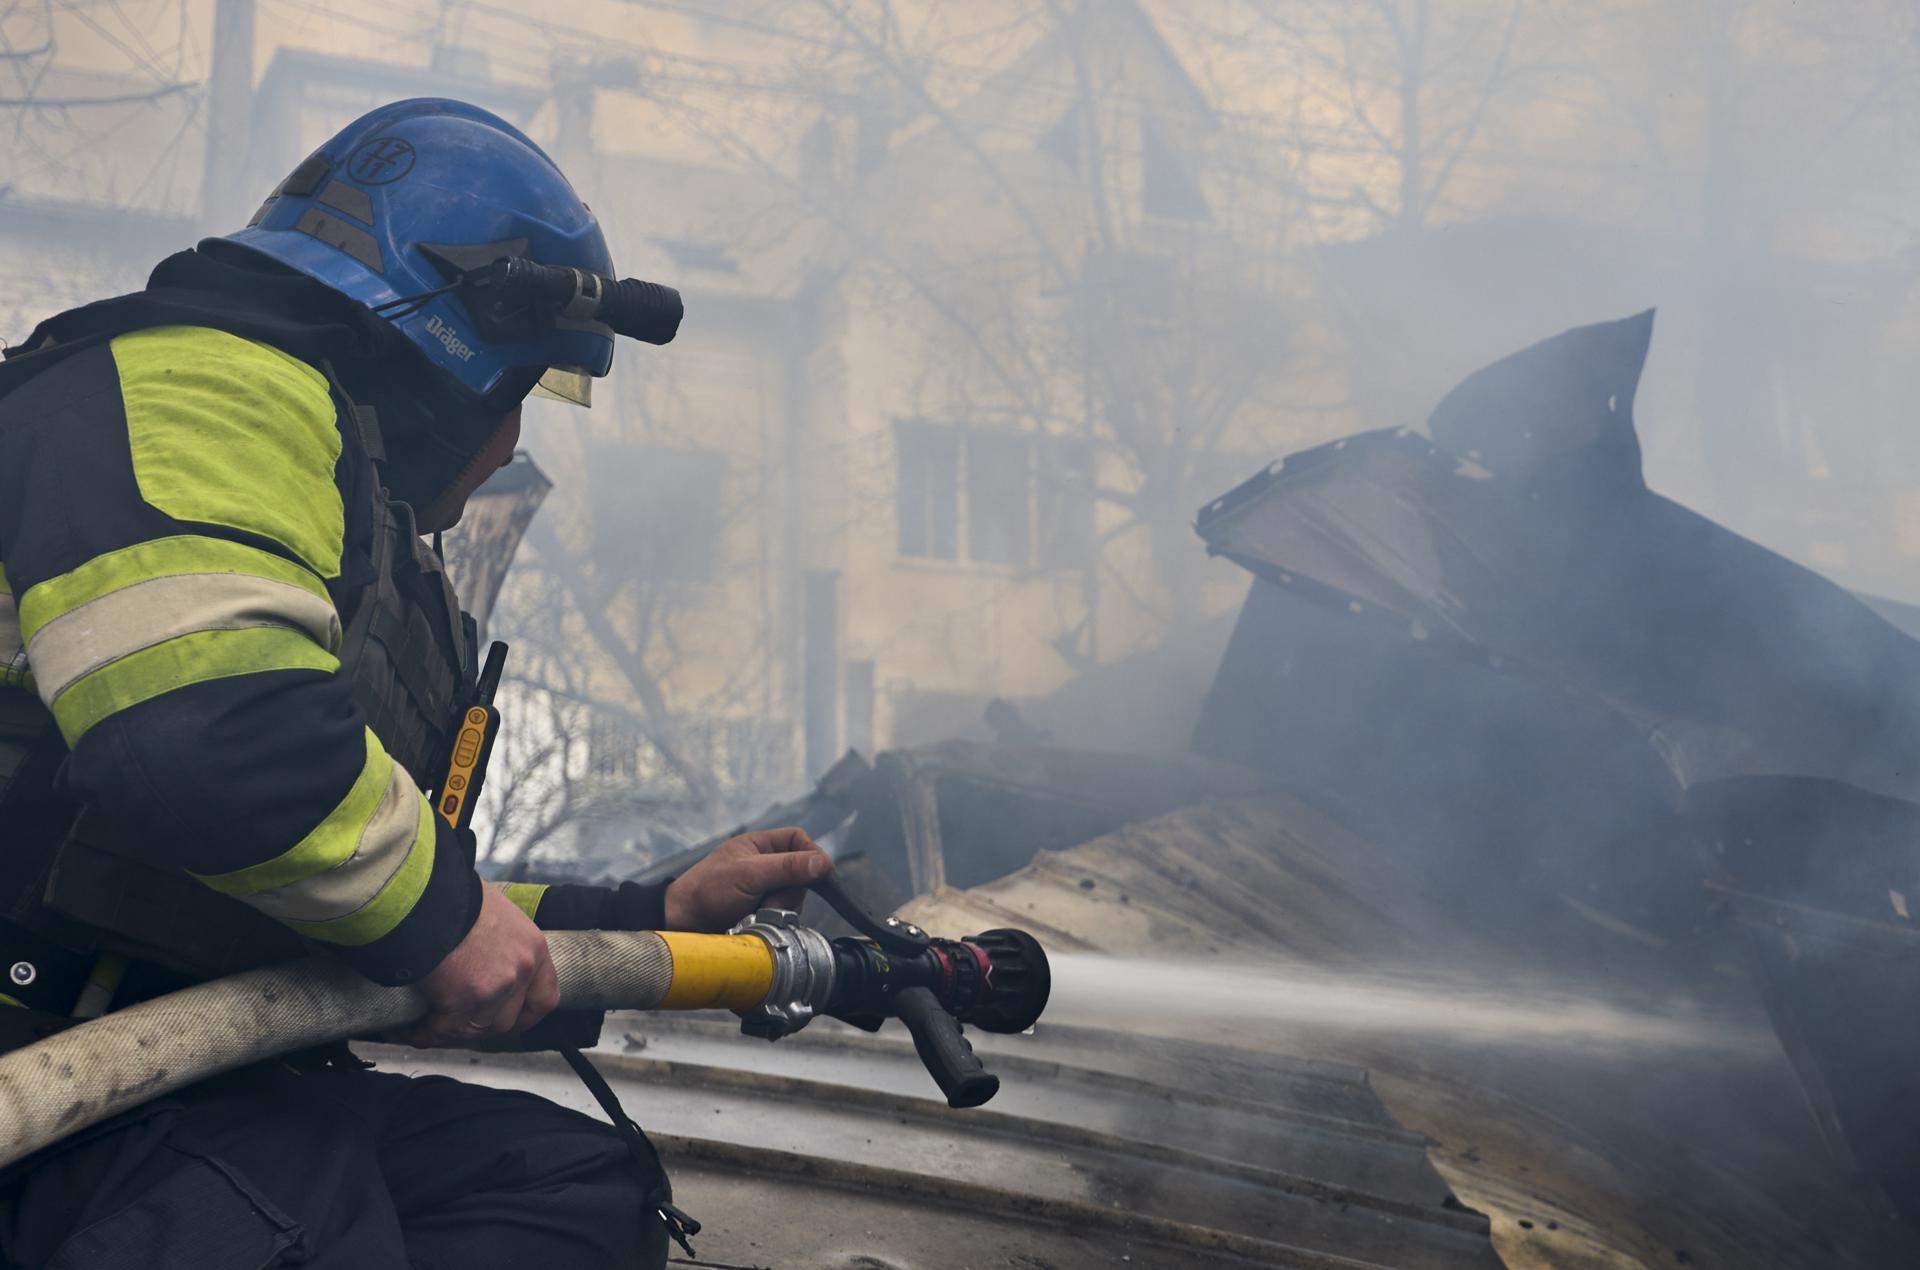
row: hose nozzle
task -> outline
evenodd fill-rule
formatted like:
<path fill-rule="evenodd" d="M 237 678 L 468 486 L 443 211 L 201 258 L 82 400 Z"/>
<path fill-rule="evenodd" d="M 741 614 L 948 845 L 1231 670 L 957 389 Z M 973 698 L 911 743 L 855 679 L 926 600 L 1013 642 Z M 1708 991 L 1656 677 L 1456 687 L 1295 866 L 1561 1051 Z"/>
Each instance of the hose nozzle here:
<path fill-rule="evenodd" d="M 774 1041 L 797 1030 L 821 1013 L 871 1031 L 877 1031 L 889 1017 L 906 1024 L 919 1055 L 953 1107 L 978 1106 L 998 1092 L 998 1078 L 987 1072 L 961 1031 L 966 1022 L 995 1033 L 1017 1033 L 1032 1028 L 1047 1004 L 1051 974 L 1043 948 L 1029 933 L 999 928 L 962 940 L 940 939 L 896 918 L 879 923 L 856 904 L 829 875 L 814 887 L 861 935 L 831 940 L 800 924 L 797 913 L 765 909 L 735 928 L 735 933 L 756 935 L 767 944 L 774 962 L 773 987 L 762 1003 L 741 1013 L 743 1032 Z"/>
<path fill-rule="evenodd" d="M 994 1033 L 1020 1033 L 1032 1028 L 1044 1011 L 1050 995 L 1050 967 L 1044 950 L 1033 936 L 1022 930 L 1001 928 L 970 937 L 960 942 L 985 960 L 985 995 L 962 1020 Z"/>

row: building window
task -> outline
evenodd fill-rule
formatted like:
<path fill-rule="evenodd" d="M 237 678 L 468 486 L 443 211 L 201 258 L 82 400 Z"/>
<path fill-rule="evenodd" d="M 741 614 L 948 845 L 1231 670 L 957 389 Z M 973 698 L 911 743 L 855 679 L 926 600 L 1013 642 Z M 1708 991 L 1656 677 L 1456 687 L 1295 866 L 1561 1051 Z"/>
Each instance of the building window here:
<path fill-rule="evenodd" d="M 1031 443 L 1028 437 L 1014 433 L 979 430 L 966 433 L 966 501 L 968 557 L 976 562 L 1025 566 L 1030 559 Z"/>
<path fill-rule="evenodd" d="M 798 160 L 798 176 L 809 184 L 825 184 L 834 177 L 835 136 L 831 121 L 823 118 L 815 123 L 802 137 L 794 151 Z"/>
<path fill-rule="evenodd" d="M 855 124 L 855 177 L 864 177 L 880 169 L 887 161 L 892 135 L 898 121 L 893 103 L 885 97 L 865 96 L 856 105 Z"/>
<path fill-rule="evenodd" d="M 1142 190 L 1143 210 L 1149 216 L 1205 222 L 1211 216 L 1191 154 L 1152 115 L 1142 119 Z"/>
<path fill-rule="evenodd" d="M 588 734 L 588 771 L 590 776 L 630 782 L 640 772 L 642 739 L 633 723 L 624 717 L 598 713 L 590 716 Z"/>
<path fill-rule="evenodd" d="M 876 699 L 876 662 L 870 659 L 850 660 L 844 666 L 843 685 L 844 743 L 847 748 L 869 756 L 874 754 Z"/>
<path fill-rule="evenodd" d="M 1046 569 L 1086 568 L 1092 564 L 1095 552 L 1094 449 L 1085 440 L 1048 440 L 1039 447 L 1036 456 L 1035 488 L 1037 511 L 1039 564 Z"/>
<path fill-rule="evenodd" d="M 1051 156 L 1076 173 L 1081 170 L 1081 152 L 1083 141 L 1082 107 L 1077 101 L 1042 136 L 1038 145 L 1040 151 Z"/>
<path fill-rule="evenodd" d="M 897 507 L 900 555 L 1027 568 L 1063 569 L 1089 567 L 1094 557 L 1094 448 L 1085 441 L 1048 438 L 1004 430 L 933 425 L 913 420 L 896 424 L 898 468 Z"/>
<path fill-rule="evenodd" d="M 946 559 L 957 557 L 958 533 L 959 441 L 956 429 L 912 421 L 898 422 L 895 430 L 898 459 L 897 503 L 898 517 L 898 549 L 901 556 Z"/>

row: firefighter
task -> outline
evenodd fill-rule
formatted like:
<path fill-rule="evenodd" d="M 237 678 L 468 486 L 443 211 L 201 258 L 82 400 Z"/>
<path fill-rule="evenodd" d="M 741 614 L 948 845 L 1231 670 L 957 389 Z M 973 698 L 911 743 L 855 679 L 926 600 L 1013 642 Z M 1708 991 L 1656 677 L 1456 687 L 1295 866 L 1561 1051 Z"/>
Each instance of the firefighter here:
<path fill-rule="evenodd" d="M 165 259 L 142 291 L 51 317 L 0 368 L 0 968 L 0 1045 L 19 1046 L 84 1016 L 190 982 L 322 948 L 377 983 L 418 985 L 432 1007 L 411 1041 L 466 1044 L 539 1027 L 556 1046 L 590 1041 L 599 1021 L 555 1016 L 556 984 L 541 927 L 719 930 L 831 867 L 798 829 L 735 838 L 665 888 L 490 887 L 475 874 L 471 836 L 452 829 L 424 798 L 476 671 L 472 637 L 432 540 L 515 449 L 522 401 L 536 386 L 584 405 L 612 361 L 614 332 L 576 306 L 483 321 L 459 282 L 504 258 L 616 277 L 597 219 L 542 150 L 502 119 L 460 102 L 415 99 L 372 111 L 323 145 L 275 189 L 247 228 Z M 0 1175 L 0 1261 L 23 1267 L 564 1267 L 661 1264 L 674 1209 L 663 1178 L 614 1127 L 526 1094 L 366 1070 L 342 1049 L 217 1079 L 66 1140 Z"/>

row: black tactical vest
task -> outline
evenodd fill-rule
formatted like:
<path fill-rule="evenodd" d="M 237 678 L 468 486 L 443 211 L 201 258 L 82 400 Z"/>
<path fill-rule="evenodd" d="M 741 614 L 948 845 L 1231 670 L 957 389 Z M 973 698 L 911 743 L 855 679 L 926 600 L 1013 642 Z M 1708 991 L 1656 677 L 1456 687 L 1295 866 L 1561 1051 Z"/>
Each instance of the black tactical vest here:
<path fill-rule="evenodd" d="M 356 703 L 389 753 L 424 785 L 434 783 L 446 768 L 452 738 L 476 674 L 472 623 L 460 607 L 443 560 L 416 528 L 412 507 L 393 500 L 377 481 L 371 487 L 366 514 L 372 558 L 364 582 L 336 598 L 345 626 L 341 658 L 344 672 L 351 675 Z"/>

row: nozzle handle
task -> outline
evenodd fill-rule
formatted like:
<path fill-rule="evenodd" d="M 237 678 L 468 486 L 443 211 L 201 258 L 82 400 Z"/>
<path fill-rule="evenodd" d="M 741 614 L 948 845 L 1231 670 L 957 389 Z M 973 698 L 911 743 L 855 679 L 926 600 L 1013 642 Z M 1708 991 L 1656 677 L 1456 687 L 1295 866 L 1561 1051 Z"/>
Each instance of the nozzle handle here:
<path fill-rule="evenodd" d="M 896 1015 L 906 1024 L 920 1058 L 946 1097 L 949 1106 L 956 1109 L 980 1106 L 995 1096 L 999 1087 L 998 1077 L 988 1072 L 963 1035 L 959 1022 L 943 1008 L 930 988 L 921 986 L 903 988 L 894 994 L 893 1003 Z"/>
<path fill-rule="evenodd" d="M 916 927 L 891 917 L 884 925 L 864 910 L 842 886 L 834 874 L 828 873 L 809 884 L 809 889 L 822 898 L 852 928 L 888 952 L 900 956 L 910 957 L 924 952 L 931 942 L 930 938 Z"/>

